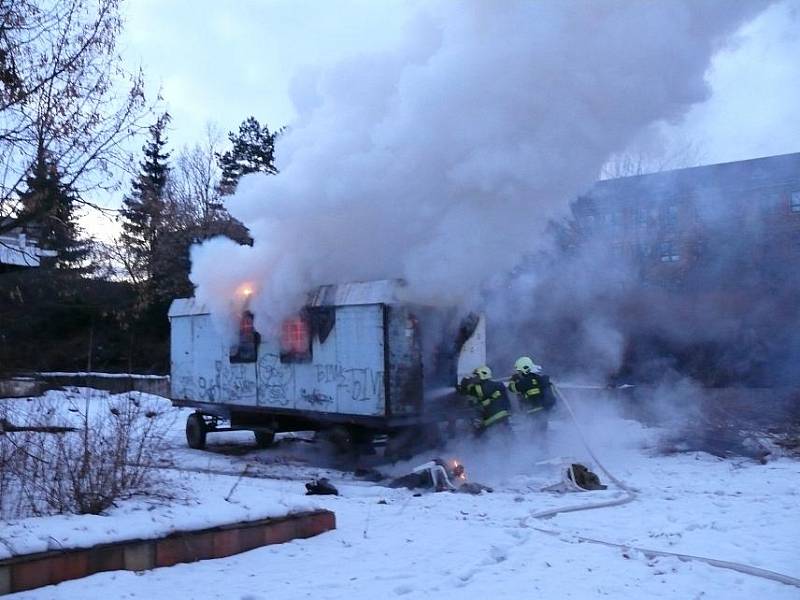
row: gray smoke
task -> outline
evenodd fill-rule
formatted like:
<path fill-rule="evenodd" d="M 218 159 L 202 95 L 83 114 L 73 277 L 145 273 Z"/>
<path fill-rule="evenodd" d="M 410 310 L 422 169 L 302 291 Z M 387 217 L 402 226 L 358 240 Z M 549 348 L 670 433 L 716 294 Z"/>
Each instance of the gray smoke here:
<path fill-rule="evenodd" d="M 239 247 L 221 238 L 194 248 L 192 276 L 199 297 L 220 316 L 228 315 L 241 283 L 250 281 L 255 291 L 251 303 L 262 330 L 302 304 L 305 291 L 320 284 L 381 278 L 405 278 L 411 300 L 437 304 L 475 304 L 481 286 L 541 246 L 547 222 L 564 214 L 571 200 L 589 187 L 610 155 L 623 149 L 645 128 L 661 121 L 675 122 L 710 93 L 704 75 L 711 59 L 742 23 L 759 12 L 767 3 L 689 0 L 665 2 L 510 1 L 428 4 L 412 19 L 403 43 L 389 52 L 355 58 L 326 69 L 310 69 L 297 77 L 291 91 L 298 116 L 278 146 L 279 176 L 248 175 L 228 204 L 231 213 L 249 227 L 255 240 L 253 247 Z M 605 336 L 608 326 L 602 321 L 587 325 L 592 336 Z M 619 360 L 612 349 L 606 360 Z"/>

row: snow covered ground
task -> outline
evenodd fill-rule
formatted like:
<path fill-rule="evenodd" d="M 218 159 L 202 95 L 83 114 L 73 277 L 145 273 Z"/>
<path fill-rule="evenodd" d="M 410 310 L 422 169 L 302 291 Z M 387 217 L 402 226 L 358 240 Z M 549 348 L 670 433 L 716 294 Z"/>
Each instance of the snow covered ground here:
<path fill-rule="evenodd" d="M 658 432 L 620 418 L 612 411 L 581 404 L 575 408 L 596 455 L 614 475 L 637 490 L 636 500 L 623 506 L 562 514 L 546 520 L 530 516 L 543 510 L 623 497 L 612 484 L 607 491 L 562 495 L 538 491 L 558 479 L 561 457 L 572 457 L 593 467 L 570 421 L 563 414 L 553 421 L 546 444 L 518 442 L 512 446 L 465 443 L 453 445 L 441 454 L 465 462 L 470 479 L 494 486 L 494 493 L 477 496 L 444 493 L 420 495 L 362 481 L 337 466 L 322 447 L 289 438 L 268 450 L 257 450 L 248 432 L 211 435 L 209 452 L 190 451 L 182 441 L 183 411 L 178 411 L 169 449 L 161 456 L 164 471 L 185 499 L 151 509 L 142 501 L 102 517 L 54 517 L 3 524 L 3 537 L 14 531 L 14 540 L 41 538 L 51 522 L 63 534 L 140 531 L 149 512 L 163 528 L 168 521 L 210 523 L 222 517 L 303 506 L 303 502 L 335 511 L 338 530 L 310 539 L 257 549 L 240 555 L 139 573 L 111 572 L 11 596 L 15 598 L 159 598 L 168 595 L 184 598 L 367 598 L 384 597 L 601 598 L 799 598 L 800 588 L 677 558 L 649 559 L 641 553 L 579 541 L 580 537 L 743 563 L 800 578 L 799 538 L 800 462 L 782 457 L 763 465 L 747 460 L 723 460 L 704 454 L 655 455 L 652 449 Z M 304 482 L 320 476 L 328 476 L 341 492 L 339 497 L 304 497 Z M 379 469 L 399 475 L 429 455 L 404 463 Z"/>

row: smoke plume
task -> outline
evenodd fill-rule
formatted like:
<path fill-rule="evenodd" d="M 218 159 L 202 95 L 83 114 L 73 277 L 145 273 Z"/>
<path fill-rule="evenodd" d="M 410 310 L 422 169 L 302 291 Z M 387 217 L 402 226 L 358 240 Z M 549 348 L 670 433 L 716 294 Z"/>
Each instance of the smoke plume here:
<path fill-rule="evenodd" d="M 736 29 L 767 3 L 690 0 L 666 2 L 512 1 L 426 4 L 410 21 L 403 43 L 388 52 L 354 58 L 328 68 L 310 68 L 296 77 L 291 92 L 298 117 L 278 143 L 278 176 L 251 175 L 244 178 L 228 204 L 231 213 L 249 228 L 256 243 L 246 248 L 224 239 L 211 240 L 193 250 L 192 278 L 199 298 L 223 315 L 242 282 L 250 282 L 255 290 L 250 303 L 262 328 L 301 306 L 306 290 L 320 284 L 381 278 L 405 278 L 410 299 L 425 303 L 475 304 L 481 286 L 541 246 L 547 221 L 564 213 L 572 199 L 592 185 L 610 154 L 623 150 L 643 129 L 657 122 L 675 122 L 710 93 L 704 75 L 714 53 L 729 42 Z M 604 336 L 605 323 L 588 324 L 591 335 Z"/>

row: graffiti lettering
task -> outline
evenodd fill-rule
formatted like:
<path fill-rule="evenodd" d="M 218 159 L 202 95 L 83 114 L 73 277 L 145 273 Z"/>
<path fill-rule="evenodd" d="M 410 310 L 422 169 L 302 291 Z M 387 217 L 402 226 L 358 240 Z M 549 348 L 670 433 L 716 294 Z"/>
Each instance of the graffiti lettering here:
<path fill-rule="evenodd" d="M 281 364 L 279 355 L 267 354 L 261 357 L 258 362 L 259 398 L 261 402 L 268 404 L 275 404 L 286 407 L 292 399 L 294 384 L 294 370 L 289 366 Z"/>
<path fill-rule="evenodd" d="M 300 395 L 303 401 L 312 405 L 323 405 L 332 403 L 333 399 L 332 397 L 323 393 L 316 389 L 312 390 L 310 393 L 305 389 L 300 389 Z"/>
<path fill-rule="evenodd" d="M 338 393 L 353 401 L 361 402 L 365 402 L 371 399 L 375 399 L 382 400 L 384 395 L 383 380 L 383 372 L 370 369 L 365 369 L 354 368 L 342 370 L 342 377 L 337 385 Z"/>
<path fill-rule="evenodd" d="M 316 379 L 318 384 L 325 383 L 341 383 L 344 378 L 344 374 L 342 366 L 337 364 L 327 364 L 325 365 L 315 365 L 316 373 Z"/>

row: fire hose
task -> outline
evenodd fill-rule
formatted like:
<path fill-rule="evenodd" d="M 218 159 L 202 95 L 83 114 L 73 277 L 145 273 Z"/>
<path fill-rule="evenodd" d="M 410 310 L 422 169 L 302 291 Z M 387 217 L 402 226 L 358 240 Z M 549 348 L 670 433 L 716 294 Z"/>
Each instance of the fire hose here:
<path fill-rule="evenodd" d="M 605 541 L 581 536 L 573 536 L 580 542 L 590 543 L 619 548 L 628 551 L 637 551 L 649 558 L 660 557 L 673 557 L 683 561 L 693 561 L 702 562 L 711 566 L 732 570 L 745 574 L 766 579 L 800 588 L 800 579 L 773 571 L 745 564 L 706 557 L 651 549 Z M 610 473 L 599 460 L 591 448 L 579 424 L 571 405 L 557 387 L 552 385 L 554 392 L 567 411 L 578 433 L 583 445 L 600 470 L 616 485 L 626 493 L 625 497 L 603 502 L 589 503 L 533 513 L 529 517 L 541 519 L 549 518 L 561 513 L 574 512 L 622 505 L 633 501 L 637 496 L 637 492 Z M 562 536 L 564 532 L 534 527 L 536 531 L 555 536 Z"/>
<path fill-rule="evenodd" d="M 560 513 L 573 512 L 608 507 L 624 505 L 636 499 L 636 491 L 628 486 L 609 472 L 599 460 L 591 448 L 586 438 L 570 405 L 564 396 L 556 386 L 552 384 L 552 388 L 556 396 L 567 410 L 580 438 L 583 445 L 600 470 L 605 474 L 607 478 L 625 492 L 625 496 L 622 498 L 601 502 L 571 506 L 548 510 L 539 512 L 532 515 L 535 518 L 550 518 Z"/>

